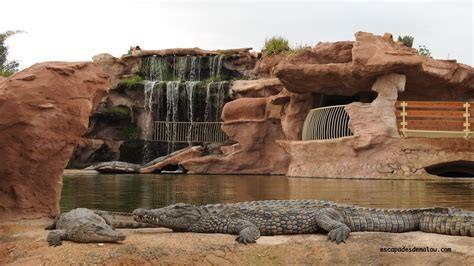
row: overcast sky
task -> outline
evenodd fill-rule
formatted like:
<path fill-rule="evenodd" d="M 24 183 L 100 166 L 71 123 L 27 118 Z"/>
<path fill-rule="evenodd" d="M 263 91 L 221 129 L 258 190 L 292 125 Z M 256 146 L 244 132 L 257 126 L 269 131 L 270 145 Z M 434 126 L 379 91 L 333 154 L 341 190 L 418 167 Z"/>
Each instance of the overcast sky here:
<path fill-rule="evenodd" d="M 216 1 L 206 2 L 202 1 L 172 2 L 145 0 L 116 0 L 112 1 L 96 0 L 7 0 L 0 3 L 0 33 L 9 30 L 22 30 L 26 32 L 13 37 L 6 42 L 10 47 L 10 59 L 20 60 L 21 68 L 27 67 L 36 62 L 56 60 L 90 60 L 93 55 L 106 52 L 118 57 L 127 51 L 130 45 L 139 45 L 144 49 L 155 49 L 179 47 L 200 47 L 205 49 L 251 47 L 257 50 L 261 49 L 265 38 L 276 35 L 284 36 L 294 44 L 315 44 L 320 41 L 353 40 L 355 32 L 360 30 L 381 34 L 391 32 L 395 37 L 399 35 L 411 35 L 415 37 L 414 48 L 423 43 L 431 50 L 435 58 L 447 58 L 454 59 L 473 66 L 473 17 L 474 9 L 472 1 L 334 1 L 290 2 L 264 1 L 258 2 Z"/>

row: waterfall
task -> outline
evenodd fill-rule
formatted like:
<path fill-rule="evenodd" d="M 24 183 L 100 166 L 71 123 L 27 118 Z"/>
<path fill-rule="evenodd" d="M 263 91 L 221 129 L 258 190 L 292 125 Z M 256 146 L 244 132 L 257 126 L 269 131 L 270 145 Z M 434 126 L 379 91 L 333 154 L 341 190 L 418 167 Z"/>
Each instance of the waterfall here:
<path fill-rule="evenodd" d="M 188 57 L 174 57 L 174 62 L 175 76 L 175 80 L 181 81 L 185 81 L 187 79 L 186 75 L 187 73 Z"/>
<path fill-rule="evenodd" d="M 191 67 L 190 71 L 189 80 L 194 81 L 199 81 L 201 78 L 201 58 L 196 56 L 193 56 L 191 59 Z"/>
<path fill-rule="evenodd" d="M 144 80 L 144 103 L 143 107 L 145 122 L 142 135 L 145 140 L 144 151 L 144 162 L 148 161 L 154 151 L 151 142 L 153 135 L 151 129 L 155 130 L 154 120 L 161 121 L 165 120 L 163 131 L 168 153 L 172 152 L 179 147 L 177 142 L 178 134 L 178 122 L 189 122 L 186 128 L 180 129 L 180 134 L 184 134 L 185 141 L 191 146 L 194 138 L 193 133 L 196 129 L 195 121 L 202 121 L 207 122 L 220 121 L 220 114 L 227 94 L 228 82 L 223 80 L 223 55 L 214 55 L 210 56 L 150 56 L 143 58 L 140 66 L 139 73 Z M 180 141 L 184 136 L 179 135 Z M 205 100 L 205 105 L 201 101 Z"/>
<path fill-rule="evenodd" d="M 144 81 L 144 107 L 145 115 L 144 122 L 143 135 L 145 140 L 151 140 L 150 133 L 151 133 L 150 129 L 153 128 L 153 94 L 154 88 L 156 81 Z M 143 149 L 143 162 L 147 162 L 150 156 L 150 148 L 148 142 L 145 142 Z"/>
<path fill-rule="evenodd" d="M 222 63 L 224 55 L 218 55 L 216 56 L 212 56 L 214 57 L 210 58 L 209 65 L 210 74 L 209 74 L 211 79 L 214 78 L 219 79 L 221 75 Z"/>
<path fill-rule="evenodd" d="M 199 81 L 190 81 L 186 82 L 186 88 L 188 99 L 188 119 L 190 123 L 188 128 L 187 131 L 187 137 L 188 145 L 191 146 L 191 142 L 192 132 L 194 117 L 194 92 L 196 85 L 200 83 Z"/>
<path fill-rule="evenodd" d="M 178 111 L 179 95 L 179 91 L 180 81 L 171 81 L 167 83 L 166 89 L 167 101 L 167 105 L 166 122 L 168 122 L 166 125 L 166 131 L 167 139 L 169 140 L 168 145 L 168 153 L 174 151 L 175 145 L 176 135 L 176 131 L 177 127 L 176 124 L 170 125 L 169 122 L 174 122 L 178 121 Z"/>
<path fill-rule="evenodd" d="M 217 82 L 216 97 L 217 97 L 216 102 L 216 109 L 217 109 L 215 113 L 215 121 L 220 121 L 221 116 L 220 118 L 221 113 L 225 98 L 226 91 L 224 89 L 224 84 L 225 86 L 227 82 L 225 81 L 220 81 L 222 82 Z"/>
<path fill-rule="evenodd" d="M 205 108 L 204 122 L 205 121 L 210 121 L 210 118 L 212 110 L 211 93 L 212 93 L 211 90 L 213 83 L 214 82 L 211 82 L 207 84 L 206 89 Z"/>
<path fill-rule="evenodd" d="M 157 80 L 163 80 L 167 78 L 168 66 L 168 65 L 165 59 L 155 55 L 150 57 L 144 58 L 141 67 L 140 71 L 146 80 L 156 81 Z"/>

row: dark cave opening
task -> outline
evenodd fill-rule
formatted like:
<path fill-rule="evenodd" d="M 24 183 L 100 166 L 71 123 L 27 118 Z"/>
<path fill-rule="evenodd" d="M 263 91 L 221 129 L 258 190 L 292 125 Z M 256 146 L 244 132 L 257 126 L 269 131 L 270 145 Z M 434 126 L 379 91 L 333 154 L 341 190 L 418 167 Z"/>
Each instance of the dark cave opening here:
<path fill-rule="evenodd" d="M 459 161 L 454 161 L 441 163 L 425 167 L 425 170 L 430 174 L 445 177 L 474 177 L 474 161 L 458 160 Z"/>

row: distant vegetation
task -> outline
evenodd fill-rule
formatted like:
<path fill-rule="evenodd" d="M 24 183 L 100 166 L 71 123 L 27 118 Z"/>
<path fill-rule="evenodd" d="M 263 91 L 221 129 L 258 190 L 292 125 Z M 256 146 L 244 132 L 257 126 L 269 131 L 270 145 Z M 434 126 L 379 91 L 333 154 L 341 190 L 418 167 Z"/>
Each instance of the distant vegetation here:
<path fill-rule="evenodd" d="M 263 46 L 262 53 L 265 55 L 288 54 L 293 53 L 297 53 L 311 46 L 312 45 L 300 43 L 300 44 L 291 45 L 290 47 L 289 42 L 286 38 L 282 37 L 274 36 L 275 37 L 267 38 L 265 41 L 264 48 Z"/>
<path fill-rule="evenodd" d="M 406 36 L 398 36 L 398 41 L 403 43 L 406 46 L 412 48 L 413 46 L 414 41 L 414 37 L 413 37 L 409 35 L 404 35 Z M 432 58 L 431 53 L 431 51 L 424 45 L 419 45 L 418 52 L 419 55 L 426 56 Z"/>
<path fill-rule="evenodd" d="M 431 53 L 431 51 L 424 45 L 420 45 L 418 50 L 418 54 L 424 56 L 426 56 L 432 58 Z"/>
<path fill-rule="evenodd" d="M 398 36 L 398 41 L 403 43 L 406 46 L 412 48 L 414 40 L 414 37 L 407 35 L 403 36 Z"/>
<path fill-rule="evenodd" d="M 22 32 L 20 31 L 6 31 L 8 32 L 0 33 L 0 76 L 8 77 L 9 76 L 18 71 L 19 62 L 18 64 L 18 62 L 14 60 L 10 61 L 7 60 L 8 50 L 8 46 L 6 46 L 5 41 L 10 37 L 15 34 Z"/>
<path fill-rule="evenodd" d="M 280 37 L 272 37 L 265 40 L 265 42 L 264 47 L 262 51 L 264 55 L 273 55 L 287 52 L 291 51 L 288 40 L 286 38 Z"/>

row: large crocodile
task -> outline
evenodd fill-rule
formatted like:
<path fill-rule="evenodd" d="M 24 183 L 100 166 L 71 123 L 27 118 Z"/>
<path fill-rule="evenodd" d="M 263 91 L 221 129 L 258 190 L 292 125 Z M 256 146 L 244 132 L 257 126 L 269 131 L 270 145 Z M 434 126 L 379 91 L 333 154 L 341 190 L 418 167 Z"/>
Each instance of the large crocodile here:
<path fill-rule="evenodd" d="M 371 208 L 340 204 L 328 201 L 314 200 L 267 200 L 225 204 L 215 204 L 198 206 L 180 203 L 157 209 L 137 209 L 133 212 L 136 221 L 166 227 L 178 231 L 209 233 L 221 233 L 238 234 L 237 241 L 243 243 L 253 243 L 262 235 L 297 234 L 314 233 L 324 229 L 328 234 L 328 239 L 337 243 L 345 242 L 351 231 L 403 232 L 419 230 L 423 215 L 438 215 L 439 217 L 458 216 L 463 218 L 457 220 L 457 224 L 448 224 L 452 228 L 443 232 L 454 235 L 460 235 L 473 236 L 472 223 L 472 213 L 460 215 L 463 211 L 452 208 L 385 209 Z M 433 223 L 443 223 L 442 219 L 424 219 L 424 231 L 437 232 L 429 229 L 441 226 Z"/>
<path fill-rule="evenodd" d="M 156 227 L 152 225 L 134 221 L 133 217 L 131 213 L 105 211 L 99 210 L 92 210 L 84 208 L 78 208 L 62 214 L 57 217 L 51 226 L 46 227 L 47 230 L 53 230 L 47 235 L 47 240 L 50 245 L 57 246 L 62 244 L 62 240 L 68 240 L 76 242 L 117 242 L 125 239 L 125 236 L 121 233 L 115 230 L 115 228 L 131 228 Z"/>

